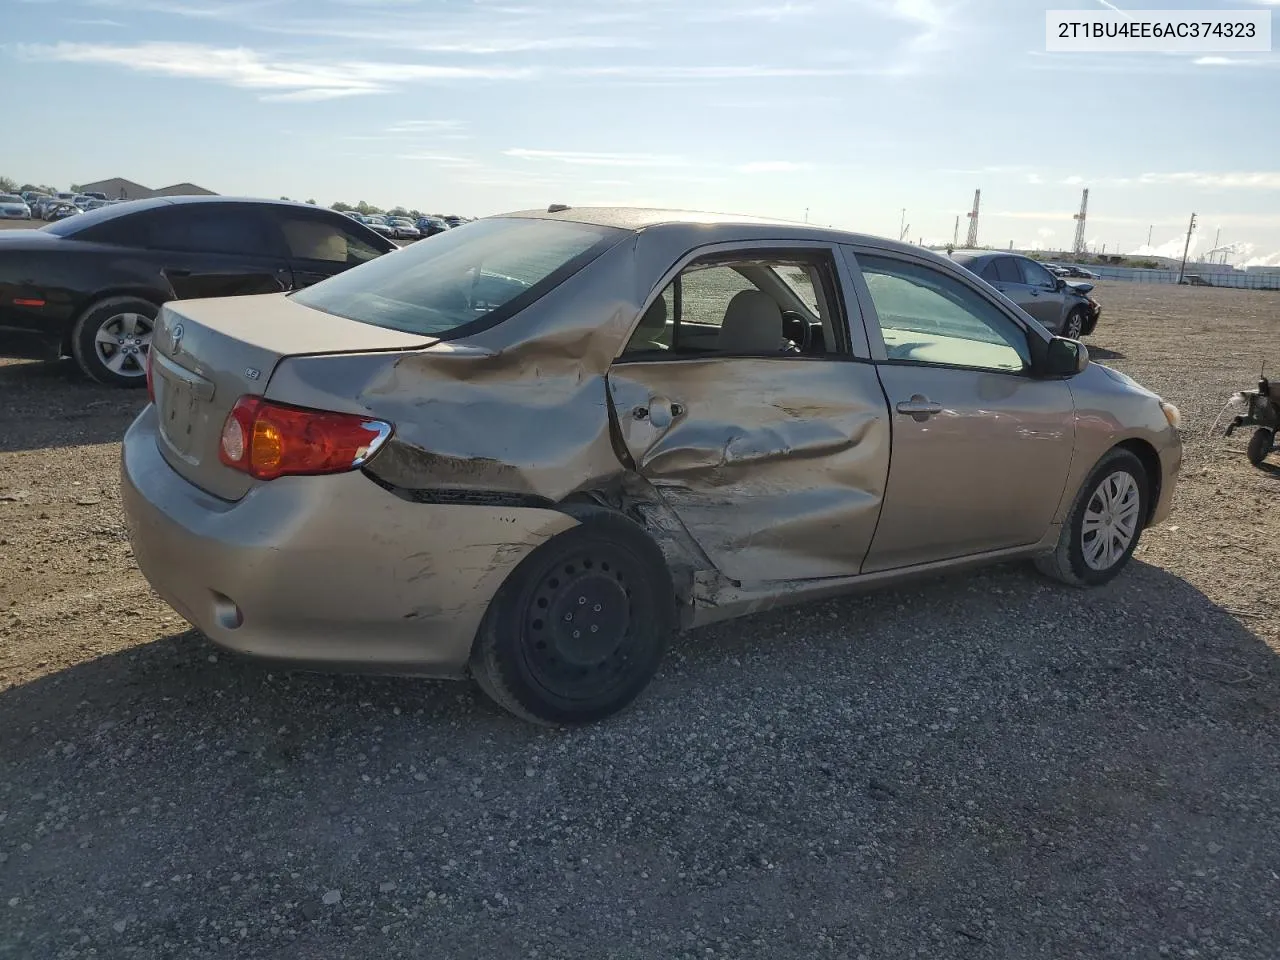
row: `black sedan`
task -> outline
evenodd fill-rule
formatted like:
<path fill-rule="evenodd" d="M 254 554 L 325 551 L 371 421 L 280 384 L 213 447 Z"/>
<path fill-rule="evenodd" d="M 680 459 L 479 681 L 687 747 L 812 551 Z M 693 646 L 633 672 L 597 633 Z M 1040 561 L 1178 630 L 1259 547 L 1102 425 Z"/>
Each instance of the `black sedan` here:
<path fill-rule="evenodd" d="M 338 213 L 307 204 L 212 197 L 171 197 L 112 204 L 41 228 L 0 232 L 0 353 L 17 356 L 72 356 L 84 372 L 102 384 L 144 386 L 152 326 L 161 304 L 171 300 L 282 292 L 302 287 L 397 249 L 396 245 L 364 225 Z"/>

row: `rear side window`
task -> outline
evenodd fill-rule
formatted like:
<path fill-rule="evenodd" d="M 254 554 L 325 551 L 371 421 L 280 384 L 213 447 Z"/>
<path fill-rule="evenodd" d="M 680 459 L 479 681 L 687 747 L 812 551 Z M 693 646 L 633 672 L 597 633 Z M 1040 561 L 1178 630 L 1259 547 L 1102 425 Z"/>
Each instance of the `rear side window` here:
<path fill-rule="evenodd" d="M 465 225 L 322 281 L 293 295 L 297 302 L 338 316 L 415 334 L 460 336 L 496 324 L 529 306 L 626 235 L 626 231 L 594 225 L 542 219 L 494 218 Z"/>
<path fill-rule="evenodd" d="M 275 253 L 268 220 L 248 207 L 194 206 L 173 207 L 156 211 L 145 218 L 150 221 L 147 246 L 160 250 L 219 253 L 258 256 L 268 256 Z"/>
<path fill-rule="evenodd" d="M 388 251 L 377 247 L 342 223 L 316 217 L 280 214 L 278 218 L 283 232 L 288 253 L 292 258 L 306 259 L 357 265 L 376 258 Z"/>
<path fill-rule="evenodd" d="M 1000 283 L 1022 283 L 1022 271 L 1018 269 L 1018 262 L 1011 257 L 996 257 L 995 261 L 996 267 L 996 281 Z"/>

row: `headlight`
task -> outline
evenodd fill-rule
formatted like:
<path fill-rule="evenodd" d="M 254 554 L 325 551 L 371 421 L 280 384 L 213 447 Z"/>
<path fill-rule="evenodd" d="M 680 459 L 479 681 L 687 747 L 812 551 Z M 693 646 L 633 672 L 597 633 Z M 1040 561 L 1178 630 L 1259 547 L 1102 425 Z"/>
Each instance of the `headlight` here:
<path fill-rule="evenodd" d="M 1180 429 L 1181 423 L 1181 417 L 1180 412 L 1176 406 L 1165 401 L 1161 401 L 1160 406 L 1163 413 L 1170 426 L 1175 429 Z"/>

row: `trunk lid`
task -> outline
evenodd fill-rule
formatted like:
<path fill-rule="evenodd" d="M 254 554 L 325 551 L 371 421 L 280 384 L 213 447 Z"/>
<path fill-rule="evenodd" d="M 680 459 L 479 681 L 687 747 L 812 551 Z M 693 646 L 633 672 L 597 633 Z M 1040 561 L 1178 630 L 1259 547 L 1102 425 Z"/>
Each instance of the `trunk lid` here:
<path fill-rule="evenodd" d="M 264 394 L 273 371 L 283 357 L 419 349 L 434 343 L 434 338 L 397 331 L 339 317 L 298 304 L 283 294 L 172 302 L 162 308 L 153 334 L 151 365 L 161 453 L 176 472 L 200 488 L 226 501 L 242 498 L 258 481 L 223 464 L 219 457 L 222 427 L 229 412 L 240 396 Z"/>

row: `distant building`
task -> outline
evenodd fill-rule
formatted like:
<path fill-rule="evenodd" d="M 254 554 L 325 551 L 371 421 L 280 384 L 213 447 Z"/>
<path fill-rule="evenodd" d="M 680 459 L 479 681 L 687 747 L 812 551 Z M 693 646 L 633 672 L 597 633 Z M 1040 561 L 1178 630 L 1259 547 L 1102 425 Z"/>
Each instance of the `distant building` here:
<path fill-rule="evenodd" d="M 101 192 L 110 199 L 136 200 L 157 197 L 200 195 L 216 195 L 215 192 L 188 182 L 179 183 L 158 189 L 152 189 L 127 179 L 117 177 L 96 182 L 81 184 L 81 192 Z"/>

